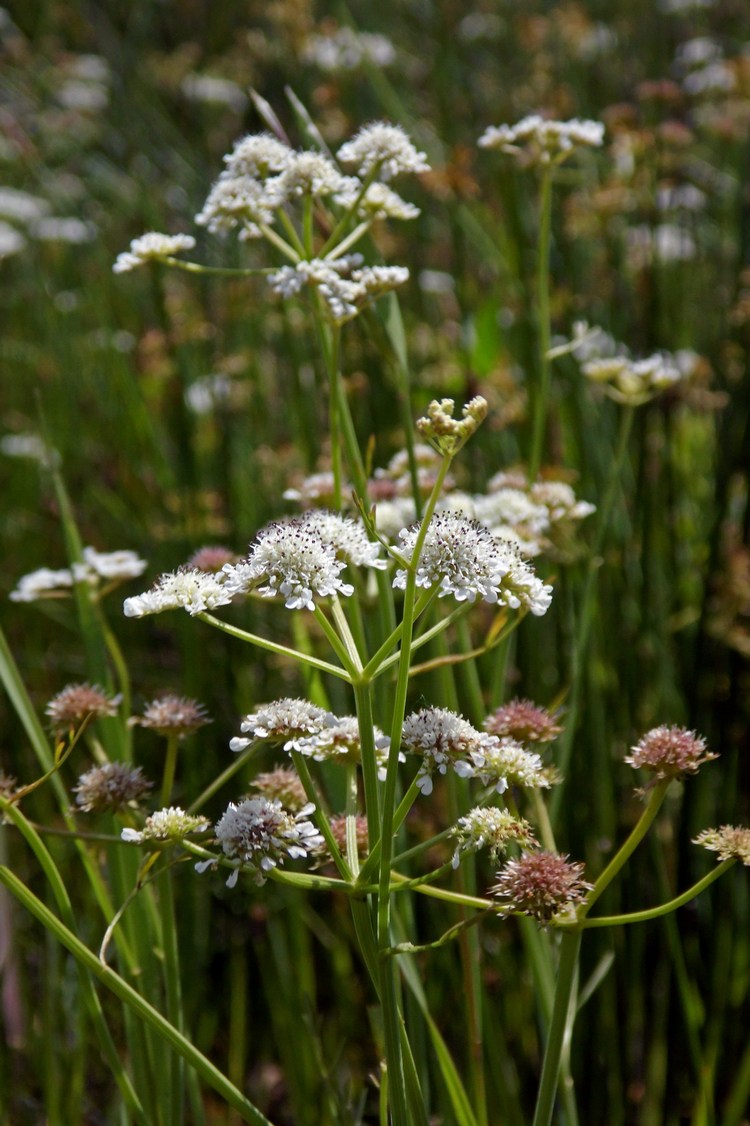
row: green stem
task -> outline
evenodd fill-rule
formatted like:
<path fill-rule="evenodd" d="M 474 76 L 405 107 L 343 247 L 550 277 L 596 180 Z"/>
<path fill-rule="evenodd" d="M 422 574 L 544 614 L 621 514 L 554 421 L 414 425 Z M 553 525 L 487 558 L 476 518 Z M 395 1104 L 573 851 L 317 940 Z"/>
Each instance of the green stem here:
<path fill-rule="evenodd" d="M 580 923 L 581 927 L 587 929 L 609 926 L 613 926 L 644 922 L 670 914 L 694 899 L 716 880 L 736 862 L 735 857 L 730 857 L 719 864 L 700 880 L 673 899 L 655 907 L 627 914 L 583 919 Z"/>
<path fill-rule="evenodd" d="M 570 1036 L 575 1015 L 575 988 L 582 931 L 574 930 L 562 935 L 552 1016 L 545 1051 L 542 1073 L 533 1122 L 533 1126 L 547 1126 L 551 1123 L 563 1054 Z"/>
<path fill-rule="evenodd" d="M 354 687 L 355 700 L 358 722 L 365 805 L 368 827 L 368 845 L 371 852 L 381 834 L 380 813 L 380 799 L 378 783 L 378 771 L 374 739 L 372 701 L 372 688 L 368 683 L 355 682 Z"/>
<path fill-rule="evenodd" d="M 550 372 L 549 356 L 551 328 L 550 323 L 550 295 L 549 268 L 551 221 L 552 168 L 544 167 L 541 174 L 539 240 L 537 262 L 536 294 L 537 300 L 537 323 L 539 342 L 539 380 L 533 399 L 532 442 L 528 476 L 530 484 L 536 481 L 541 465 L 549 394 Z"/>
<path fill-rule="evenodd" d="M 161 804 L 162 808 L 167 808 L 170 803 L 174 781 L 177 758 L 179 747 L 179 739 L 177 735 L 171 734 L 167 739 L 166 752 L 161 791 Z"/>
<path fill-rule="evenodd" d="M 600 509 L 596 535 L 589 561 L 573 647 L 572 680 L 564 732 L 560 740 L 557 765 L 562 777 L 551 798 L 550 805 L 550 814 L 553 824 L 560 811 L 577 728 L 584 685 L 585 657 L 594 616 L 594 599 L 599 569 L 602 563 L 601 555 L 616 495 L 620 486 L 620 476 L 634 417 L 634 408 L 625 406 L 621 415 L 619 433 L 603 503 Z"/>
<path fill-rule="evenodd" d="M 314 613 L 315 617 L 331 646 L 347 673 L 348 677 L 351 681 L 358 676 L 361 668 L 361 664 L 355 647 L 356 665 L 352 660 L 346 642 L 342 640 L 339 634 L 328 620 L 325 614 L 319 606 L 315 604 Z"/>
<path fill-rule="evenodd" d="M 351 883 L 352 875 L 346 860 L 342 856 L 331 830 L 329 821 L 324 810 L 305 758 L 299 751 L 291 750 L 291 757 L 308 799 L 315 807 L 315 820 L 318 827 L 325 840 L 337 869 L 346 883 Z"/>
<path fill-rule="evenodd" d="M 236 755 L 235 760 L 218 776 L 214 779 L 190 805 L 187 810 L 188 813 L 195 813 L 225 784 L 237 773 L 238 773 L 257 749 L 258 743 L 253 743 L 243 751 Z"/>
<path fill-rule="evenodd" d="M 167 1019 L 179 1033 L 184 1033 L 179 952 L 175 922 L 173 893 L 171 872 L 162 872 L 158 896 L 161 924 Z M 184 1062 L 180 1056 L 173 1054 L 170 1061 L 171 1097 L 169 1101 L 167 1121 L 173 1126 L 181 1126 L 183 1121 L 184 1107 L 185 1070 Z"/>
<path fill-rule="evenodd" d="M 579 923 L 584 919 L 594 904 L 619 872 L 645 836 L 662 804 L 671 779 L 661 779 L 651 790 L 646 807 L 626 840 L 596 881 L 593 888 L 579 908 L 577 915 Z"/>
<path fill-rule="evenodd" d="M 358 877 L 360 870 L 359 853 L 357 839 L 357 820 L 359 812 L 358 777 L 356 765 L 352 763 L 347 766 L 346 803 L 345 810 L 346 824 L 346 852 L 348 864 L 354 878 Z"/>
<path fill-rule="evenodd" d="M 342 460 L 340 412 L 341 393 L 340 388 L 342 380 L 340 369 L 340 350 L 341 328 L 337 324 L 328 331 L 328 347 L 325 351 L 329 380 L 329 420 L 331 451 L 331 464 L 333 476 L 333 506 L 336 511 L 341 510 L 343 493 L 342 478 Z"/>
<path fill-rule="evenodd" d="M 350 674 L 344 669 L 310 655 L 250 633 L 223 621 L 206 612 L 201 612 L 195 616 L 233 637 L 301 663 L 349 682 Z"/>

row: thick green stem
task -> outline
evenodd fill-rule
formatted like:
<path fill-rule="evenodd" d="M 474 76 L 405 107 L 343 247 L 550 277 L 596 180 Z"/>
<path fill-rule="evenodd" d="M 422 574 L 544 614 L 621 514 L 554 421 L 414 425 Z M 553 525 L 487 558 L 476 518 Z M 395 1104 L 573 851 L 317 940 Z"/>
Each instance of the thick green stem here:
<path fill-rule="evenodd" d="M 563 1055 L 569 1040 L 575 1015 L 575 992 L 581 936 L 580 929 L 562 934 L 552 1016 L 545 1051 L 542 1073 L 533 1122 L 533 1126 L 547 1126 L 551 1123 Z"/>

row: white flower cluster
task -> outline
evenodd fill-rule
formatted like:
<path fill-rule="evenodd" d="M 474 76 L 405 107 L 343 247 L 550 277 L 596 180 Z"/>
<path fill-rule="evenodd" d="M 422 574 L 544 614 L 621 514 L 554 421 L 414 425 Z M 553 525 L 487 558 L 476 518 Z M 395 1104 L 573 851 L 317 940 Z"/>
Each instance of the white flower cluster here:
<path fill-rule="evenodd" d="M 419 587 L 429 588 L 435 585 L 440 586 L 440 597 L 451 595 L 458 601 L 473 601 L 479 597 L 490 603 L 500 603 L 514 609 L 525 608 L 538 616 L 543 615 L 551 604 L 552 588 L 541 582 L 513 544 L 496 537 L 482 524 L 452 512 L 437 512 L 431 520 L 417 565 L 416 582 Z M 401 531 L 399 549 L 407 561 L 411 561 L 420 529 L 420 524 Z M 406 588 L 407 570 L 398 570 L 393 582 L 394 587 Z"/>
<path fill-rule="evenodd" d="M 279 295 L 286 298 L 296 295 L 306 286 L 314 287 L 323 299 L 329 319 L 337 324 L 342 324 L 356 316 L 365 305 L 407 281 L 409 277 L 408 268 L 398 266 L 364 266 L 362 256 L 357 253 L 336 259 L 321 259 L 303 260 L 292 266 L 283 266 L 269 276 L 270 287 Z"/>
<path fill-rule="evenodd" d="M 150 261 L 157 261 L 169 258 L 183 251 L 192 249 L 195 245 L 195 239 L 191 236 L 184 234 L 180 234 L 172 236 L 156 232 L 149 232 L 131 241 L 129 251 L 121 253 L 117 258 L 113 267 L 113 272 L 117 273 L 128 272 Z"/>
<path fill-rule="evenodd" d="M 344 190 L 336 193 L 335 199 L 338 204 L 348 210 L 356 204 L 356 214 L 361 218 L 373 220 L 387 219 L 408 220 L 418 218 L 420 209 L 404 200 L 394 191 L 382 182 L 372 182 L 362 194 L 360 180 L 349 177 L 353 182 Z"/>
<path fill-rule="evenodd" d="M 529 485 L 521 474 L 503 472 L 491 478 L 487 486 L 487 495 L 474 497 L 474 516 L 496 536 L 510 539 L 516 543 L 522 555 L 528 558 L 544 552 L 557 556 L 561 544 L 569 539 L 576 524 L 597 510 L 594 505 L 577 499 L 571 485 L 559 480 L 538 480 Z"/>
<path fill-rule="evenodd" d="M 514 155 L 521 155 L 530 162 L 549 165 L 560 163 L 577 149 L 583 147 L 598 147 L 602 145 L 604 136 L 604 124 L 595 121 L 574 119 L 565 122 L 545 119 L 534 113 L 512 126 L 506 124 L 488 127 L 477 143 L 483 148 L 495 148 Z"/>
<path fill-rule="evenodd" d="M 397 175 L 404 173 L 416 174 L 429 171 L 430 167 L 423 152 L 419 152 L 401 127 L 377 121 L 364 127 L 338 150 L 339 160 L 346 165 L 355 165 L 359 176 L 365 178 L 373 171 L 380 181 L 389 181 Z"/>
<path fill-rule="evenodd" d="M 159 577 L 152 589 L 140 595 L 126 599 L 123 608 L 126 617 L 139 618 L 172 609 L 183 608 L 192 616 L 232 602 L 233 593 L 222 574 L 213 574 L 194 568 L 183 568 L 171 573 L 166 573 Z"/>
<path fill-rule="evenodd" d="M 235 737 L 230 742 L 231 750 L 237 752 L 245 749 L 254 740 L 284 741 L 284 750 L 298 749 L 301 740 L 307 740 L 335 722 L 335 717 L 330 713 L 306 700 L 293 698 L 283 698 L 258 708 L 256 712 L 246 715 L 241 723 L 240 729 L 247 738 Z"/>
<path fill-rule="evenodd" d="M 325 841 L 312 822 L 304 819 L 316 808 L 308 803 L 295 815 L 284 810 L 280 802 L 262 797 L 254 797 L 237 804 L 231 803 L 214 828 L 225 855 L 237 864 L 227 881 L 227 887 L 233 887 L 237 882 L 240 867 L 245 866 L 255 873 L 257 882 L 263 882 L 263 874 L 283 863 L 285 859 L 306 858 L 310 852 L 322 847 Z M 211 860 L 196 866 L 200 872 L 210 865 Z"/>
<path fill-rule="evenodd" d="M 271 524 L 260 532 L 247 557 L 236 564 L 228 564 L 223 568 L 226 587 L 232 594 L 246 593 L 255 587 L 263 597 L 283 596 L 288 609 L 315 609 L 314 598 L 338 594 L 350 596 L 354 588 L 341 580 L 340 573 L 349 563 L 379 568 L 385 564 L 377 558 L 379 545 L 368 542 L 362 526 L 352 520 L 332 513 L 311 511 L 301 517 Z"/>
<path fill-rule="evenodd" d="M 618 402 L 634 406 L 647 402 L 661 392 L 689 379 L 696 368 L 699 358 L 693 351 L 685 350 L 673 354 L 663 350 L 643 359 L 634 359 L 624 345 L 619 345 L 607 334 L 579 323 L 574 326 L 572 350 L 576 355 L 586 357 L 581 364 L 582 373 L 592 382 L 602 385 L 609 396 Z"/>
<path fill-rule="evenodd" d="M 131 550 L 122 550 L 109 553 L 102 553 L 87 545 L 83 550 L 81 562 L 74 563 L 70 569 L 55 570 L 42 568 L 22 577 L 8 597 L 13 601 L 30 602 L 47 597 L 57 597 L 69 593 L 75 583 L 86 582 L 94 589 L 103 582 L 112 583 L 124 581 L 138 576 L 145 570 L 147 563 Z"/>
<path fill-rule="evenodd" d="M 509 737 L 505 737 L 485 750 L 483 764 L 476 770 L 475 775 L 482 784 L 493 788 L 501 794 L 509 784 L 529 789 L 548 788 L 551 783 L 549 772 L 545 771 L 540 756 L 536 753 L 526 750 L 522 744 Z"/>
<path fill-rule="evenodd" d="M 380 68 L 390 65 L 397 59 L 395 49 L 391 41 L 384 36 L 376 33 L 356 32 L 348 27 L 340 27 L 331 35 L 311 35 L 305 44 L 302 54 L 304 60 L 327 72 L 348 71 L 358 69 L 365 61 Z"/>
<path fill-rule="evenodd" d="M 148 840 L 165 841 L 178 841 L 194 832 L 202 832 L 209 828 L 209 821 L 203 817 L 190 815 L 178 807 L 170 807 L 158 811 L 147 818 L 142 830 L 138 831 L 131 828 L 122 828 L 121 835 L 123 840 L 132 843 L 142 843 Z"/>
<path fill-rule="evenodd" d="M 452 831 L 452 835 L 457 839 L 457 845 L 452 861 L 454 868 L 458 867 L 462 854 L 466 854 L 488 847 L 492 861 L 496 861 L 498 855 L 505 852 L 509 843 L 514 842 L 526 849 L 534 847 L 536 843 L 531 827 L 525 819 L 514 817 L 508 810 L 491 807 L 477 807 L 459 819 Z"/>
<path fill-rule="evenodd" d="M 195 221 L 215 232 L 224 232 L 239 226 L 241 237 L 257 239 L 273 223 L 276 213 L 286 204 L 304 196 L 320 199 L 332 196 L 337 204 L 348 209 L 356 203 L 358 213 L 367 218 L 412 218 L 419 213 L 385 185 L 373 183 L 366 188 L 358 177 L 343 174 L 331 158 L 318 151 L 296 151 L 268 133 L 243 137 L 225 160 L 226 166 Z M 423 154 L 419 154 L 400 127 L 377 124 L 366 127 L 338 152 L 342 163 L 359 163 L 361 175 L 366 175 L 376 166 L 379 180 L 389 180 L 398 172 L 427 170 Z"/>
<path fill-rule="evenodd" d="M 361 761 L 361 740 L 357 716 L 332 717 L 331 725 L 322 728 L 318 733 L 297 740 L 296 749 L 317 761 Z M 373 726 L 373 736 L 378 776 L 381 781 L 385 781 L 390 743 L 390 739 L 379 728 Z M 405 756 L 399 751 L 399 762 L 405 762 Z"/>
<path fill-rule="evenodd" d="M 409 751 L 423 757 L 416 779 L 417 785 L 423 795 L 429 795 L 433 788 L 433 773 L 446 774 L 450 765 L 461 778 L 473 777 L 485 763 L 487 752 L 499 743 L 498 738 L 476 729 L 461 716 L 443 708 L 427 708 L 405 717 L 402 734 L 402 745 Z M 507 788 L 498 781 L 498 793 Z"/>

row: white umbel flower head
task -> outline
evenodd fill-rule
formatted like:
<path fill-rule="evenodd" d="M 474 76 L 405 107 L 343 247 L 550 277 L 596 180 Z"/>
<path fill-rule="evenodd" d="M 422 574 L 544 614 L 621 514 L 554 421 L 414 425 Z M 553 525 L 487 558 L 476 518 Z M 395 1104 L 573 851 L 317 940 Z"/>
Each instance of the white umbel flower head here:
<path fill-rule="evenodd" d="M 325 309 L 330 320 L 337 324 L 342 324 L 354 317 L 371 301 L 408 280 L 409 272 L 406 267 L 394 266 L 362 266 L 362 255 L 353 254 L 334 259 L 314 259 L 302 261 L 293 266 L 283 266 L 269 276 L 269 283 L 274 292 L 285 298 L 294 296 L 307 286 L 317 289 L 325 304 Z"/>
<path fill-rule="evenodd" d="M 296 749 L 317 761 L 335 760 L 341 763 L 348 761 L 357 763 L 361 762 L 361 738 L 357 716 L 344 717 L 332 717 L 329 725 L 309 737 L 298 740 Z M 372 731 L 378 775 L 381 781 L 385 781 L 390 740 L 379 728 L 374 726 Z M 399 751 L 399 762 L 405 762 L 405 756 Z"/>
<path fill-rule="evenodd" d="M 141 575 L 146 568 L 148 563 L 131 550 L 120 550 L 112 552 L 99 552 L 92 547 L 88 546 L 83 548 L 83 567 L 91 570 L 99 577 L 110 581 L 130 579 Z M 76 569 L 78 565 L 74 564 L 74 576 Z"/>
<path fill-rule="evenodd" d="M 343 559 L 347 564 L 370 567 L 376 569 L 385 569 L 388 565 L 386 560 L 380 558 L 380 544 L 368 539 L 364 524 L 359 520 L 326 510 L 313 510 L 303 518 L 307 526 L 317 531 L 325 543 L 330 543 L 339 558 Z"/>
<path fill-rule="evenodd" d="M 70 569 L 53 570 L 42 568 L 22 577 L 16 588 L 9 596 L 12 601 L 29 602 L 48 597 L 61 597 L 69 594 L 74 584 L 78 582 L 86 582 L 93 588 L 98 587 L 103 579 L 112 584 L 136 577 L 145 570 L 147 563 L 134 552 L 129 550 L 102 553 L 87 545 L 83 550 L 81 562 L 74 563 Z"/>
<path fill-rule="evenodd" d="M 420 209 L 404 200 L 394 191 L 381 181 L 370 184 L 358 202 L 356 212 L 358 216 L 364 219 L 375 220 L 387 219 L 408 220 L 418 218 Z M 351 208 L 358 199 L 362 185 L 358 178 L 351 178 L 351 187 L 336 193 L 335 202 L 346 209 Z"/>
<path fill-rule="evenodd" d="M 329 196 L 341 192 L 347 192 L 358 186 L 358 182 L 342 174 L 332 160 L 321 153 L 312 151 L 291 152 L 285 167 L 278 180 L 279 189 L 285 198 L 308 196 L 319 198 Z"/>
<path fill-rule="evenodd" d="M 516 740 L 506 737 L 485 751 L 483 764 L 476 772 L 476 776 L 483 785 L 492 787 L 500 794 L 510 785 L 526 788 L 546 788 L 550 786 L 550 774 L 544 769 L 540 755 L 527 750 Z"/>
<path fill-rule="evenodd" d="M 247 135 L 236 142 L 232 152 L 224 158 L 227 176 L 262 180 L 285 170 L 294 154 L 290 147 L 269 133 Z"/>
<path fill-rule="evenodd" d="M 120 253 L 113 267 L 113 272 L 118 273 L 130 271 L 150 261 L 160 261 L 171 257 L 183 251 L 192 249 L 195 245 L 195 240 L 191 235 L 181 234 L 171 236 L 156 232 L 149 232 L 131 241 L 129 251 Z"/>
<path fill-rule="evenodd" d="M 417 786 L 424 795 L 431 794 L 433 786 L 432 777 L 434 773 L 445 774 L 450 765 L 460 777 L 473 777 L 483 765 L 487 754 L 499 741 L 496 737 L 479 731 L 461 716 L 446 709 L 436 708 L 427 708 L 407 716 L 404 722 L 402 734 L 402 745 L 409 751 L 421 756 L 422 760 L 417 777 Z"/>
<path fill-rule="evenodd" d="M 258 882 L 263 882 L 263 874 L 283 863 L 287 859 L 306 858 L 310 852 L 322 847 L 324 840 L 312 822 L 304 819 L 316 808 L 308 803 L 296 815 L 286 812 L 280 802 L 260 796 L 248 799 L 238 804 L 231 803 L 215 826 L 216 835 L 225 855 L 237 865 L 227 881 L 227 886 L 233 887 L 237 881 L 240 867 L 245 866 L 255 873 Z"/>
<path fill-rule="evenodd" d="M 492 861 L 496 861 L 499 855 L 505 852 L 509 843 L 517 843 L 527 850 L 537 845 L 530 825 L 525 819 L 514 817 L 508 810 L 491 807 L 476 807 L 458 821 L 450 833 L 458 840 L 452 862 L 454 868 L 458 867 L 462 854 L 467 854 L 483 848 L 489 848 Z"/>
<path fill-rule="evenodd" d="M 269 525 L 259 533 L 246 558 L 236 565 L 228 564 L 223 568 L 227 587 L 233 594 L 244 593 L 256 588 L 263 597 L 284 597 L 287 609 L 315 609 L 314 599 L 338 594 L 348 596 L 353 593 L 353 587 L 343 582 L 340 575 L 347 563 L 337 558 L 334 546 L 325 541 L 319 531 L 304 516 Z"/>
<path fill-rule="evenodd" d="M 243 750 L 253 741 L 260 740 L 283 742 L 285 750 L 298 749 L 300 742 L 307 740 L 335 722 L 335 717 L 330 713 L 306 700 L 293 698 L 283 698 L 258 708 L 254 713 L 246 715 L 239 726 L 246 738 L 237 737 L 230 740 L 230 748 L 235 752 Z"/>
<path fill-rule="evenodd" d="M 209 828 L 210 823 L 203 817 L 190 815 L 178 807 L 169 807 L 158 811 L 147 818 L 142 830 L 138 831 L 131 828 L 122 829 L 121 836 L 123 840 L 132 843 L 143 843 L 148 840 L 163 841 L 178 841 L 195 832 L 202 832 Z"/>
<path fill-rule="evenodd" d="M 550 605 L 552 589 L 540 581 L 512 543 L 495 538 L 483 525 L 452 512 L 438 512 L 431 520 L 417 566 L 417 585 L 426 588 L 440 586 L 440 597 L 451 595 L 458 601 L 473 601 L 478 597 L 490 603 L 500 603 L 514 609 L 524 607 L 537 616 L 544 614 Z M 407 561 L 411 561 L 420 529 L 418 524 L 400 532 L 399 550 Z M 406 588 L 407 570 L 398 570 L 393 582 L 394 587 Z"/>
<path fill-rule="evenodd" d="M 207 227 L 212 233 L 222 234 L 236 227 L 240 227 L 240 238 L 260 238 L 262 233 L 260 224 L 267 226 L 273 222 L 275 212 L 284 202 L 284 197 L 279 191 L 277 178 L 271 181 L 261 182 L 244 177 L 233 177 L 223 174 L 211 189 L 202 209 L 195 217 L 196 224 Z"/>
<path fill-rule="evenodd" d="M 346 165 L 355 165 L 359 176 L 367 177 L 373 168 L 377 168 L 377 177 L 382 181 L 388 181 L 400 173 L 420 173 L 429 171 L 425 153 L 418 151 L 405 132 L 400 126 L 377 122 L 363 127 L 356 135 L 342 146 L 338 152 L 339 160 Z"/>
<path fill-rule="evenodd" d="M 123 608 L 125 616 L 138 618 L 172 609 L 183 608 L 192 616 L 231 603 L 233 594 L 221 573 L 211 574 L 195 568 L 185 568 L 172 573 L 162 574 L 151 590 L 125 600 Z"/>
<path fill-rule="evenodd" d="M 604 124 L 595 121 L 574 119 L 564 122 L 544 119 L 538 113 L 526 117 L 513 126 L 506 124 L 488 127 L 480 138 L 478 143 L 481 148 L 495 148 L 513 155 L 522 155 L 529 163 L 550 164 L 559 164 L 577 149 L 583 147 L 600 147 L 604 138 Z"/>
<path fill-rule="evenodd" d="M 20 578 L 16 587 L 9 595 L 10 600 L 20 602 L 32 602 L 44 597 L 58 597 L 62 595 L 69 594 L 74 582 L 72 572 L 68 569 L 55 570 L 47 568 L 40 568 Z"/>

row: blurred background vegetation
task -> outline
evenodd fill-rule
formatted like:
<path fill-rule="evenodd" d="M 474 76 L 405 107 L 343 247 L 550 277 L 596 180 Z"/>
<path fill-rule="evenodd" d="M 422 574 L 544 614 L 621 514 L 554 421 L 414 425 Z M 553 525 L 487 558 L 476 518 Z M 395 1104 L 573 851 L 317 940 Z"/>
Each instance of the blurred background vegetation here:
<path fill-rule="evenodd" d="M 552 260 L 554 331 L 567 336 L 575 319 L 600 325 L 638 354 L 691 348 L 703 358 L 701 380 L 639 409 L 599 581 L 600 599 L 585 670 L 583 705 L 557 837 L 562 848 L 595 870 L 638 815 L 624 751 L 647 728 L 670 721 L 698 729 L 722 757 L 675 797 L 657 845 L 636 858 L 607 911 L 653 904 L 700 876 L 710 862 L 689 841 L 703 826 L 750 820 L 750 382 L 750 20 L 745 0 L 518 3 L 399 0 L 383 5 L 286 0 L 37 2 L 0 9 L 0 529 L 0 590 L 6 595 L 25 571 L 67 565 L 59 511 L 35 441 L 45 428 L 57 450 L 83 540 L 102 551 L 133 548 L 149 560 L 148 577 L 173 568 L 203 544 L 223 543 L 240 552 L 266 521 L 292 508 L 280 497 L 295 477 L 324 463 L 325 404 L 316 341 L 304 312 L 270 299 L 263 282 L 150 272 L 113 276 L 113 258 L 144 230 L 195 233 L 193 221 L 235 138 L 263 128 L 247 90 L 252 87 L 273 106 L 295 143 L 304 139 L 285 91 L 291 86 L 333 148 L 372 118 L 397 120 L 427 153 L 433 168 L 410 193 L 423 212 L 407 229 L 383 232 L 376 249 L 388 262 L 409 265 L 412 280 L 400 295 L 412 372 L 414 417 L 432 397 L 487 397 L 492 418 L 467 452 L 464 484 L 480 490 L 495 471 L 518 464 L 525 448 L 525 378 L 534 365 L 533 281 L 536 216 L 533 179 L 508 159 L 476 150 L 483 128 L 537 111 L 606 122 L 605 150 L 561 172 L 555 191 Z M 587 936 L 583 955 L 589 971 L 611 950 L 616 962 L 582 1013 L 573 1050 L 582 1122 L 669 1123 L 747 1120 L 750 1091 L 750 901 L 745 873 L 737 871 L 667 923 Z M 177 878 L 191 1026 L 198 1045 L 227 1059 L 240 1021 L 243 1050 L 232 1066 L 275 1122 L 347 1121 L 345 1079 L 355 1090 L 372 1064 L 361 1015 L 366 996 L 345 906 L 290 897 L 278 888 L 215 895 L 182 873 Z M 115 596 L 109 618 L 132 667 L 137 705 L 168 689 L 203 700 L 215 722 L 192 738 L 182 759 L 184 796 L 194 794 L 222 769 L 240 716 L 262 701 L 301 690 L 293 670 L 254 659 L 181 615 L 128 623 Z M 486 927 L 483 967 L 489 995 L 487 1038 L 498 1123 L 527 1120 L 540 1064 L 531 986 L 512 923 Z M 15 1090 L 12 1122 L 42 1122 L 45 1096 L 35 1075 L 40 1053 L 64 1067 L 70 999 L 58 992 L 32 1020 L 34 991 L 71 973 L 33 925 L 21 918 L 17 1003 L 7 1002 L 0 1086 Z M 592 398 L 569 356 L 556 365 L 548 462 L 566 468 L 580 497 L 600 503 L 616 439 L 619 406 Z M 70 602 L 15 605 L 3 598 L 0 616 L 38 709 L 68 682 L 89 676 Z M 586 558 L 557 568 L 554 608 L 543 620 L 524 623 L 509 666 L 510 692 L 558 703 L 568 691 L 573 616 Z M 404 442 L 397 382 L 377 345 L 383 328 L 375 316 L 348 332 L 345 372 L 362 443 L 374 434 L 373 465 L 382 465 Z M 461 979 L 452 977 L 450 950 L 425 961 L 425 984 L 448 1041 Z M 28 781 L 34 773 L 21 728 L 1 698 L 2 770 Z M 423 678 L 414 697 L 472 713 L 471 685 L 459 676 L 455 687 Z M 200 261 L 230 265 L 253 260 L 253 250 L 198 232 Z M 88 1122 L 100 1122 L 96 1084 L 109 1082 L 90 1062 Z M 158 777 L 157 746 L 143 733 L 137 760 Z M 280 629 L 277 609 L 261 607 L 253 628 Z M 341 1087 L 339 1103 L 323 1089 L 329 1069 Z M 40 794 L 34 817 L 55 820 Z"/>

